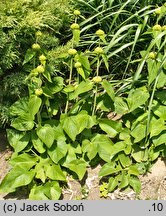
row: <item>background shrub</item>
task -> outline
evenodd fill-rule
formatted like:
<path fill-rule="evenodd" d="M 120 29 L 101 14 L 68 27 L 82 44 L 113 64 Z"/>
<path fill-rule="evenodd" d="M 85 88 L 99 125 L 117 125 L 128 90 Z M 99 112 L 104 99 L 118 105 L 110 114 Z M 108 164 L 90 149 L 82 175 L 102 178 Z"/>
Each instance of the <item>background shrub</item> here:
<path fill-rule="evenodd" d="M 40 43 L 43 49 L 47 49 L 51 51 L 55 50 L 58 46 L 63 44 L 64 37 L 68 28 L 71 18 L 70 14 L 72 9 L 71 1 L 65 0 L 16 0 L 12 1 L 8 0 L 0 1 L 0 57 L 1 55 L 0 64 L 0 118 L 1 120 L 0 127 L 6 122 L 8 121 L 8 116 L 6 111 L 9 106 L 20 97 L 27 95 L 27 89 L 24 84 L 24 80 L 26 75 L 29 68 L 28 66 L 24 67 L 22 65 L 26 51 L 31 46 L 35 39 L 35 33 L 40 30 L 43 33 L 40 39 Z"/>

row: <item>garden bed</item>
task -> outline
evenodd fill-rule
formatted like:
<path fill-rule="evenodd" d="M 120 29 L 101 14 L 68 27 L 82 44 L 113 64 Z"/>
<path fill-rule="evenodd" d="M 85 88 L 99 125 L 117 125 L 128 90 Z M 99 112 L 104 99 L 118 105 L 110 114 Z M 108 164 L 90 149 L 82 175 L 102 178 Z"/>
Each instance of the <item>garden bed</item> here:
<path fill-rule="evenodd" d="M 158 159 L 152 168 L 150 173 L 149 173 L 144 176 L 140 176 L 141 183 L 142 187 L 141 192 L 138 196 L 133 190 L 123 191 L 117 189 L 112 193 L 108 193 L 108 197 L 104 198 L 100 196 L 100 181 L 98 176 L 101 166 L 99 165 L 93 168 L 88 168 L 87 173 L 83 181 L 79 182 L 78 180 L 74 180 L 72 177 L 68 177 L 68 186 L 63 189 L 62 196 L 61 198 L 64 200 L 78 200 L 82 199 L 89 200 L 135 200 L 139 199 L 144 200 L 148 199 L 155 200 L 166 200 L 166 166 L 164 160 Z M 1 139 L 0 146 L 0 182 L 10 170 L 8 162 L 12 152 L 10 148 L 8 148 L 5 132 L 1 132 L 0 135 L 0 141 Z M 25 188 L 17 190 L 17 192 L 9 194 L 0 194 L 0 200 L 16 200 L 27 199 L 28 195 L 25 186 Z"/>

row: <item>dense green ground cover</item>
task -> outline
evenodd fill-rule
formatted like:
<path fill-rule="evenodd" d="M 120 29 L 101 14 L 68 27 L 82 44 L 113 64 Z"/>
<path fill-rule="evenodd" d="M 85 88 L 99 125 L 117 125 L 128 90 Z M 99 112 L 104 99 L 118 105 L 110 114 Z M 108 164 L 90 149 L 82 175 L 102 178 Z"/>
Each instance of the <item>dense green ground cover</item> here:
<path fill-rule="evenodd" d="M 165 145 L 166 135 L 165 131 L 166 109 L 166 96 L 165 92 L 166 78 L 166 56 L 165 52 L 166 34 L 165 16 L 166 12 L 166 4 L 156 5 L 156 1 L 99 1 L 95 0 L 87 1 L 80 0 L 74 1 L 41 1 L 23 1 L 20 7 L 15 0 L 13 4 L 4 2 L 1 18 L 2 47 L 0 51 L 2 56 L 0 64 L 1 70 L 1 98 L 2 108 L 1 117 L 3 125 L 8 118 L 7 136 L 10 144 L 13 148 L 14 152 L 10 161 L 12 169 L 0 185 L 0 190 L 10 193 L 23 186 L 27 186 L 30 199 L 59 199 L 61 195 L 61 190 L 67 182 L 67 176 L 71 175 L 79 180 L 83 180 L 88 166 L 94 166 L 101 162 L 103 165 L 99 173 L 103 184 L 101 188 L 101 196 L 107 197 L 108 192 L 112 192 L 116 188 L 124 189 L 131 187 L 138 193 L 142 190 L 138 175 L 146 173 L 153 162 L 160 156 L 165 157 L 166 151 Z"/>

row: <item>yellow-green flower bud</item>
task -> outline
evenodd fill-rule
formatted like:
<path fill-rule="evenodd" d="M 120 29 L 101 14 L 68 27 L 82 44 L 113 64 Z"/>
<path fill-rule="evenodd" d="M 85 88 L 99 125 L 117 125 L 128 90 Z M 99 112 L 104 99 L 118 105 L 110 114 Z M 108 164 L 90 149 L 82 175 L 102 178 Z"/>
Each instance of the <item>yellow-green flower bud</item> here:
<path fill-rule="evenodd" d="M 76 49 L 69 49 L 68 52 L 69 55 L 76 55 L 77 51 Z"/>
<path fill-rule="evenodd" d="M 40 88 L 35 90 L 35 95 L 38 96 L 39 96 L 43 94 L 43 90 Z"/>
<path fill-rule="evenodd" d="M 103 30 L 100 29 L 96 31 L 96 35 L 100 37 L 100 36 L 104 36 L 105 34 Z"/>
<path fill-rule="evenodd" d="M 148 56 L 149 58 L 154 59 L 156 58 L 157 53 L 155 52 L 150 52 Z"/>
<path fill-rule="evenodd" d="M 74 10 L 74 15 L 79 16 L 81 14 L 79 10 Z"/>
<path fill-rule="evenodd" d="M 92 81 L 95 83 L 100 83 L 102 81 L 102 77 L 100 76 L 97 76 L 93 77 Z"/>
<path fill-rule="evenodd" d="M 103 54 L 104 51 L 103 50 L 101 47 L 96 47 L 94 51 L 94 53 L 95 53 L 99 55 L 99 54 Z"/>
<path fill-rule="evenodd" d="M 46 56 L 43 55 L 43 53 L 40 57 L 39 55 L 39 60 L 42 61 L 46 61 Z"/>
<path fill-rule="evenodd" d="M 79 24 L 75 23 L 74 23 L 69 27 L 73 30 L 78 29 L 80 28 Z"/>
<path fill-rule="evenodd" d="M 37 72 L 39 73 L 43 73 L 45 69 L 44 69 L 43 65 L 39 65 L 36 69 Z"/>
<path fill-rule="evenodd" d="M 40 45 L 36 43 L 35 42 L 32 46 L 32 49 L 35 50 L 40 50 Z"/>
<path fill-rule="evenodd" d="M 153 26 L 153 31 L 161 31 L 162 27 L 159 25 L 157 24 Z"/>
<path fill-rule="evenodd" d="M 81 67 L 81 63 L 79 62 L 77 62 L 74 64 L 75 68 L 80 68 Z"/>
<path fill-rule="evenodd" d="M 37 31 L 35 34 L 37 38 L 38 37 L 42 36 L 42 32 L 41 31 Z"/>

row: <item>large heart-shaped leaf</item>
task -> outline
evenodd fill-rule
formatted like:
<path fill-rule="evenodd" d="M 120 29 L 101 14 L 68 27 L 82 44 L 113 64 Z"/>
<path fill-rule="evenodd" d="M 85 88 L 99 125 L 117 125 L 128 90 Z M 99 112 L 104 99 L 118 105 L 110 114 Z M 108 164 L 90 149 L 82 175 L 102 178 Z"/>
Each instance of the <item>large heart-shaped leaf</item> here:
<path fill-rule="evenodd" d="M 38 159 L 36 156 L 32 156 L 26 153 L 22 153 L 24 154 L 21 154 L 15 157 L 10 160 L 10 164 L 13 166 L 18 166 L 16 165 L 20 166 L 26 170 L 28 170 L 35 165 Z"/>
<path fill-rule="evenodd" d="M 45 143 L 48 148 L 49 148 L 51 147 L 53 143 L 55 138 L 54 137 L 54 130 L 50 125 L 46 124 L 44 126 L 40 126 L 37 130 L 37 134 L 40 139 Z"/>
<path fill-rule="evenodd" d="M 28 144 L 30 139 L 30 135 L 28 133 L 22 132 L 17 131 L 12 129 L 7 129 L 7 137 L 10 144 L 13 148 L 14 148 L 15 152 L 19 152 L 23 150 Z"/>
<path fill-rule="evenodd" d="M 119 122 L 107 119 L 103 119 L 99 120 L 99 125 L 101 129 L 109 135 L 109 137 L 113 138 L 114 137 L 120 132 L 121 132 L 122 128 L 122 124 Z"/>
<path fill-rule="evenodd" d="M 61 160 L 64 156 L 65 158 L 65 156 L 67 152 L 68 147 L 65 141 L 61 140 L 60 140 L 58 141 L 57 142 L 57 143 L 52 145 L 51 148 L 50 148 L 47 150 L 48 154 L 53 161 L 55 162 L 53 163 L 58 163 L 60 159 Z"/>
<path fill-rule="evenodd" d="M 100 178 L 101 177 L 109 175 L 116 173 L 117 173 L 122 170 L 122 167 L 120 165 L 116 165 L 116 163 L 114 162 L 108 162 L 110 163 L 105 163 L 107 164 L 103 165 L 99 173 Z"/>
<path fill-rule="evenodd" d="M 78 175 L 79 181 L 80 179 L 81 181 L 84 176 L 86 172 L 87 163 L 83 160 L 79 159 L 78 159 L 71 161 L 68 163 L 63 164 L 63 166 L 67 167 L 68 168 L 72 171 L 76 173 Z"/>
<path fill-rule="evenodd" d="M 41 105 L 42 101 L 40 98 L 35 95 L 34 95 L 30 97 L 28 106 L 29 108 L 29 114 L 30 112 L 33 116 L 34 115 L 38 112 Z"/>
<path fill-rule="evenodd" d="M 7 193 L 14 192 L 17 187 L 25 186 L 26 185 L 30 184 L 33 179 L 35 175 L 35 174 L 34 170 L 26 171 L 23 167 L 19 166 L 15 166 L 5 177 L 0 185 L 0 192 L 5 192 Z"/>
<path fill-rule="evenodd" d="M 39 186 L 35 185 L 31 190 L 29 195 L 29 199 L 32 200 L 58 200 L 60 198 L 61 194 L 61 189 L 58 182 L 56 181 L 51 181 Z"/>
<path fill-rule="evenodd" d="M 24 131 L 31 130 L 34 126 L 34 120 L 33 122 L 34 116 L 29 113 L 26 113 L 24 114 L 13 120 L 12 119 L 11 125 L 12 127 L 20 131 Z"/>
<path fill-rule="evenodd" d="M 146 88 L 147 87 L 142 87 L 134 90 L 132 89 L 129 94 L 127 100 L 128 105 L 129 109 L 129 112 L 131 112 L 142 105 L 145 104 L 145 103 L 148 99 L 149 98 L 149 94 Z"/>
<path fill-rule="evenodd" d="M 45 166 L 46 173 L 47 177 L 48 177 L 53 180 L 66 181 L 66 177 L 61 168 L 59 165 L 51 164 L 49 166 Z"/>

